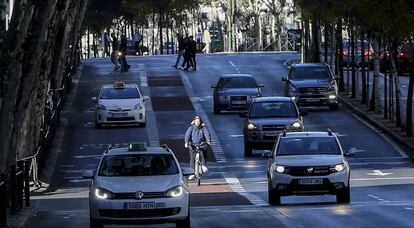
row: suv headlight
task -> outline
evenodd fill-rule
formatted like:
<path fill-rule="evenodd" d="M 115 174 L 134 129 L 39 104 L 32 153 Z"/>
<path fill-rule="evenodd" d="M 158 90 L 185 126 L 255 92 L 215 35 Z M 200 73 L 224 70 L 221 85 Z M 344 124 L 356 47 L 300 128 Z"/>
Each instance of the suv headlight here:
<path fill-rule="evenodd" d="M 302 126 L 300 122 L 294 122 L 293 125 L 292 123 L 290 127 L 296 129 L 302 128 L 300 127 Z"/>
<path fill-rule="evenodd" d="M 183 188 L 180 184 L 179 186 L 176 186 L 168 190 L 165 195 L 168 197 L 178 197 L 182 195 L 183 193 Z"/>
<path fill-rule="evenodd" d="M 272 166 L 271 164 L 270 171 L 271 173 L 275 173 L 273 172 L 280 173 L 286 173 L 288 172 L 288 168 L 287 167 L 275 164 L 273 164 Z"/>
<path fill-rule="evenodd" d="M 227 96 L 221 95 L 219 95 L 218 98 L 220 100 L 227 100 Z"/>
<path fill-rule="evenodd" d="M 330 166 L 330 171 L 331 173 L 340 172 L 344 170 L 345 170 L 345 165 L 343 163 L 339 164 Z"/>
<path fill-rule="evenodd" d="M 141 104 L 139 103 L 134 106 L 134 110 L 139 110 L 143 108 Z"/>
<path fill-rule="evenodd" d="M 256 127 L 253 123 L 249 123 L 247 126 L 248 131 L 249 130 L 253 130 L 257 129 L 257 125 Z"/>
<path fill-rule="evenodd" d="M 97 187 L 95 190 L 95 196 L 100 199 L 110 199 L 114 197 L 113 193 L 103 188 Z"/>
<path fill-rule="evenodd" d="M 98 109 L 105 110 L 106 110 L 106 107 L 104 105 L 100 104 L 98 107 Z"/>

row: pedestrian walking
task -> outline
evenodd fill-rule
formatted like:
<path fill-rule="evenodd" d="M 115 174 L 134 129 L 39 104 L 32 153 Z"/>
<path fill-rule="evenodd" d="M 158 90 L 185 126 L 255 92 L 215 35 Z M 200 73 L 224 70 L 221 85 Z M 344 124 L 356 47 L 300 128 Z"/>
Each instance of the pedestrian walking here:
<path fill-rule="evenodd" d="M 175 65 L 172 65 L 172 67 L 177 68 L 179 64 L 181 57 L 184 55 L 185 49 L 184 39 L 181 34 L 177 33 L 177 36 L 176 34 L 178 41 L 178 50 L 177 57 Z"/>
<path fill-rule="evenodd" d="M 121 44 L 119 49 L 120 51 L 120 58 L 119 56 L 121 67 L 121 71 L 123 72 L 127 72 L 129 70 L 130 66 L 127 62 L 126 57 L 127 47 L 128 41 L 125 35 L 121 35 Z"/>
<path fill-rule="evenodd" d="M 205 28 L 203 37 L 203 41 L 205 45 L 205 46 L 203 50 L 204 53 L 206 54 L 210 53 L 211 37 L 210 32 L 206 29 Z"/>
<path fill-rule="evenodd" d="M 108 57 L 110 57 L 110 53 L 109 48 L 110 39 L 108 33 L 106 32 L 104 32 L 102 36 L 102 43 L 103 51 L 102 56 L 103 58 Z"/>
<path fill-rule="evenodd" d="M 111 33 L 112 42 L 112 47 L 111 60 L 114 65 L 114 70 L 112 71 L 115 71 L 119 70 L 120 66 L 119 65 L 118 59 L 119 53 L 119 45 L 118 40 L 115 34 L 116 33 Z"/>
<path fill-rule="evenodd" d="M 190 50 L 190 60 L 193 70 L 197 70 L 196 58 L 197 48 L 197 43 L 193 38 L 193 36 L 190 36 L 189 48 Z"/>
<path fill-rule="evenodd" d="M 136 32 L 134 36 L 134 42 L 136 54 L 137 52 L 139 56 L 140 55 L 142 54 L 141 52 L 140 43 L 143 39 L 143 36 L 140 34 L 142 33 Z"/>
<path fill-rule="evenodd" d="M 190 43 L 190 39 L 189 37 L 185 37 L 184 40 L 184 56 L 183 54 L 184 60 L 181 66 L 182 69 L 187 70 L 189 69 L 191 62 L 191 56 Z"/>

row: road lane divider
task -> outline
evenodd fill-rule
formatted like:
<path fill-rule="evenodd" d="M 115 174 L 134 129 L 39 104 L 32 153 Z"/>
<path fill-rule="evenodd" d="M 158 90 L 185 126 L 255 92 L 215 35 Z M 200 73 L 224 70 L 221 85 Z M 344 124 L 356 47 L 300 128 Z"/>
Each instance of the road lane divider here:
<path fill-rule="evenodd" d="M 153 147 L 160 146 L 160 140 L 158 130 L 156 126 L 157 122 L 156 121 L 155 114 L 153 108 L 151 99 L 149 99 L 145 102 L 146 114 L 146 127 L 150 146 Z M 149 96 L 149 94 L 148 79 L 146 71 L 141 71 L 140 74 L 140 85 L 145 88 L 147 93 Z"/>

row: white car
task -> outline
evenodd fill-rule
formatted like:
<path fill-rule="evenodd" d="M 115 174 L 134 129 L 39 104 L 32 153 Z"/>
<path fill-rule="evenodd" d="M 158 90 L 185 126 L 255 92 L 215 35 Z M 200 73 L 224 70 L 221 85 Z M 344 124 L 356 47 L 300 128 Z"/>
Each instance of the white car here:
<path fill-rule="evenodd" d="M 148 147 L 142 144 L 129 144 L 128 148 L 109 149 L 103 155 L 98 166 L 97 172 L 90 170 L 84 172 L 83 177 L 93 179 L 89 190 L 90 222 L 90 227 L 103 227 L 104 224 L 145 224 L 175 222 L 177 227 L 190 227 L 190 220 L 189 201 L 190 193 L 188 188 L 186 176 L 193 174 L 192 169 L 188 168 L 181 169 L 179 164 L 174 154 L 167 146 L 159 147 Z"/>
<path fill-rule="evenodd" d="M 147 98 L 144 98 L 136 84 L 126 84 L 123 82 L 117 82 L 113 85 L 104 85 L 98 96 L 91 99 L 96 103 L 95 114 L 95 127 L 100 128 L 104 124 L 139 124 L 144 127 L 146 122 L 145 107 L 145 102 Z"/>
<path fill-rule="evenodd" d="M 326 132 L 284 132 L 279 135 L 272 152 L 263 153 L 263 157 L 269 158 L 267 174 L 268 178 L 268 197 L 270 205 L 279 205 L 281 202 L 281 196 L 298 195 L 322 195 L 327 194 L 336 195 L 337 202 L 342 203 L 350 203 L 350 167 L 345 157 L 354 155 L 350 152 L 344 152 L 339 141 L 334 133 L 329 130 Z"/>

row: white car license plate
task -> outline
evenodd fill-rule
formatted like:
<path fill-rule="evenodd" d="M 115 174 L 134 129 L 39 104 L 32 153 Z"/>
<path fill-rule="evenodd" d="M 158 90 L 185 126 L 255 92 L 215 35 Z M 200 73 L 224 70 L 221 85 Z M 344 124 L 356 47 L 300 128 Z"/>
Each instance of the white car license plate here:
<path fill-rule="evenodd" d="M 127 117 L 128 115 L 128 113 L 112 113 L 112 116 L 115 117 Z"/>
<path fill-rule="evenodd" d="M 300 185 L 314 185 L 323 184 L 323 180 L 321 179 L 300 179 L 299 182 Z"/>
<path fill-rule="evenodd" d="M 308 98 L 307 97 L 306 102 L 320 102 L 320 99 L 318 98 Z"/>
<path fill-rule="evenodd" d="M 267 132 L 266 131 L 265 136 L 275 136 L 279 135 L 279 132 Z"/>
<path fill-rule="evenodd" d="M 125 208 L 128 209 L 154 209 L 155 207 L 155 202 L 134 202 L 132 203 L 126 203 Z"/>
<path fill-rule="evenodd" d="M 233 99 L 232 104 L 246 104 L 246 101 L 244 100 L 234 100 Z"/>

